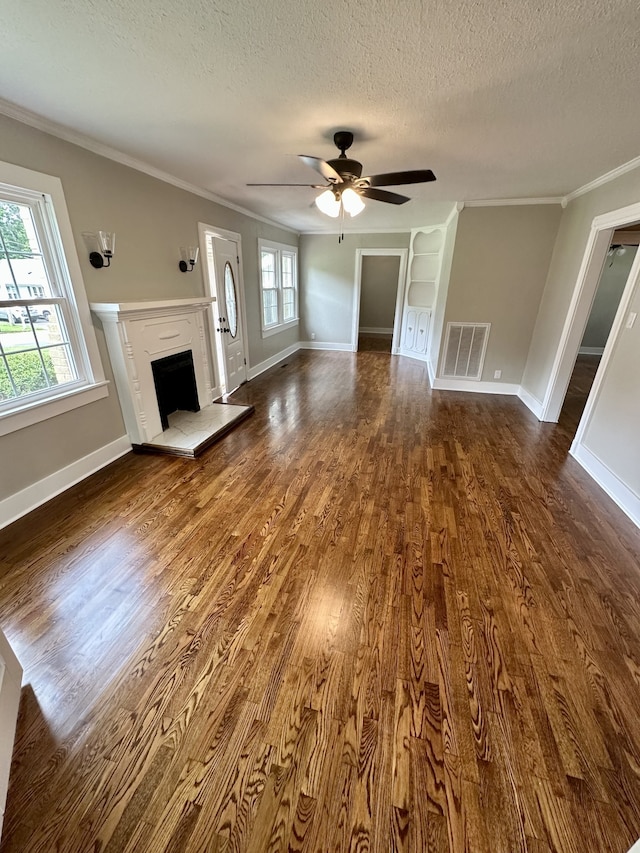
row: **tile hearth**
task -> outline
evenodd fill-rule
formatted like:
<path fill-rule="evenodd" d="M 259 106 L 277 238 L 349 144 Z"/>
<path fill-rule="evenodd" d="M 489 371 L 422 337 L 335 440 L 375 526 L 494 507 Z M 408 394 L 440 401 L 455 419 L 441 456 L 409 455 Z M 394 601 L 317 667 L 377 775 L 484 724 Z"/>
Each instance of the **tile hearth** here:
<path fill-rule="evenodd" d="M 134 445 L 134 450 L 141 452 L 156 452 L 189 457 L 196 457 L 208 447 L 228 433 L 232 429 L 253 413 L 255 407 L 221 403 L 214 403 L 196 412 L 178 411 L 169 415 L 169 428 L 154 437 L 148 442 Z"/>

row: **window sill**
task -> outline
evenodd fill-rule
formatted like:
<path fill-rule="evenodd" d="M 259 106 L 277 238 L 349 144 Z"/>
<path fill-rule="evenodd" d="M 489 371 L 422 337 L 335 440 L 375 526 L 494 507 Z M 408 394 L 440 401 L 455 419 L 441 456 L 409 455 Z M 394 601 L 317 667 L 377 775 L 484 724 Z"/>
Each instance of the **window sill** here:
<path fill-rule="evenodd" d="M 271 336 L 282 332 L 299 325 L 299 319 L 295 319 L 287 322 L 266 328 L 262 328 L 262 338 L 270 337 Z"/>
<path fill-rule="evenodd" d="M 108 381 L 101 381 L 93 384 L 72 390 L 53 399 L 41 400 L 12 411 L 7 411 L 0 414 L 0 436 L 5 435 L 104 398 L 109 395 Z"/>

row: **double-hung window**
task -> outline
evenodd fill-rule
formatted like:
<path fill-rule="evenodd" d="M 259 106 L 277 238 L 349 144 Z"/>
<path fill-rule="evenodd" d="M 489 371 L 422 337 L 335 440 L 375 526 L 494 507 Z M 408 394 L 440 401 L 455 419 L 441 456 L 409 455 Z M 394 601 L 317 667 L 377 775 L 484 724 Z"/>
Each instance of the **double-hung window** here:
<path fill-rule="evenodd" d="M 102 397 L 107 393 L 81 277 L 60 181 L 56 178 L 7 164 L 0 164 L 0 435 Z"/>
<path fill-rule="evenodd" d="M 263 337 L 279 332 L 298 323 L 298 292 L 297 247 L 267 241 L 259 240 L 260 275 L 262 314 L 262 331 Z"/>

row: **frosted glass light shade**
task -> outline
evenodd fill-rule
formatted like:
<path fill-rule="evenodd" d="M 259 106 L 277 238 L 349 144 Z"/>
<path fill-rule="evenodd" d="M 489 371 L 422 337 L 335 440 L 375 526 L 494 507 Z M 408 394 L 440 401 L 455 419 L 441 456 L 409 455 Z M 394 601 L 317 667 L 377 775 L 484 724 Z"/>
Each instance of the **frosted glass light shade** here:
<path fill-rule="evenodd" d="M 340 210 L 340 201 L 336 199 L 332 190 L 328 189 L 315 198 L 315 202 L 320 211 L 329 216 L 334 218 L 338 217 Z"/>
<path fill-rule="evenodd" d="M 353 190 L 353 189 L 349 188 L 344 190 L 341 197 L 342 199 L 342 203 L 347 213 L 348 213 L 353 217 L 357 215 L 364 210 L 365 205 L 359 195 Z"/>

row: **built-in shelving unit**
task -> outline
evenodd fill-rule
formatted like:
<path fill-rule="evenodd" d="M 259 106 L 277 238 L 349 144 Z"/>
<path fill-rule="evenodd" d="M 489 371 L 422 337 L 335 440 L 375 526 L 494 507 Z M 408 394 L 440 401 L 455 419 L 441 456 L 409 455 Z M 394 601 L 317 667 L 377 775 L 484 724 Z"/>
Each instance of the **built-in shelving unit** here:
<path fill-rule="evenodd" d="M 401 350 L 404 354 L 425 359 L 427 358 L 432 313 L 435 307 L 438 291 L 441 263 L 446 231 L 445 225 L 411 230 L 411 238 L 403 319 L 402 343 Z"/>

